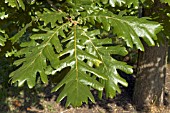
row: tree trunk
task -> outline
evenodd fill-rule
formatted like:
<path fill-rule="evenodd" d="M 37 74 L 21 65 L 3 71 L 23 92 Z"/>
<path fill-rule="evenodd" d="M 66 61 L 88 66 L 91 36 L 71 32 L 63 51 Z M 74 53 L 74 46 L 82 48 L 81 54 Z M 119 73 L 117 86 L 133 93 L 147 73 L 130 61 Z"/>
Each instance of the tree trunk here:
<path fill-rule="evenodd" d="M 139 54 L 138 71 L 136 80 L 135 85 L 134 93 L 133 97 L 133 101 L 137 108 L 138 109 L 143 109 L 147 110 L 150 106 L 155 105 L 159 106 L 162 105 L 163 105 L 164 89 L 165 85 L 166 65 L 166 46 L 154 47 L 148 47 L 147 44 L 144 43 L 145 48 L 145 52 L 140 52 Z"/>
<path fill-rule="evenodd" d="M 149 110 L 152 105 L 160 106 L 164 104 L 163 99 L 164 101 L 164 89 L 165 85 L 166 67 L 166 60 L 167 42 L 165 38 L 163 40 L 164 44 L 160 45 L 161 46 L 150 47 L 144 42 L 143 42 L 145 50 L 145 52 L 139 52 L 138 66 L 138 70 L 136 78 L 135 86 L 134 88 L 133 101 L 136 106 L 137 109 L 140 110 Z M 146 16 L 148 16 L 154 12 L 159 13 L 160 13 L 158 9 L 165 6 L 158 1 L 159 0 L 155 0 L 155 3 L 153 7 L 148 11 L 143 14 Z M 160 17 L 163 18 L 165 17 Z M 161 38 L 163 37 L 158 37 Z"/>

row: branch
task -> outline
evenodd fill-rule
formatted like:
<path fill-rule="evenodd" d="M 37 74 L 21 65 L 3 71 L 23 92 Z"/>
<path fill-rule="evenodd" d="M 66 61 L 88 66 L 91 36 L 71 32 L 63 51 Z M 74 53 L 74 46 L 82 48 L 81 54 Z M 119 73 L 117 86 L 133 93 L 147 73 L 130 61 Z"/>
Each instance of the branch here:
<path fill-rule="evenodd" d="M 52 7 L 57 11 L 62 11 L 60 10 L 55 6 L 51 0 L 47 0 L 48 4 Z"/>

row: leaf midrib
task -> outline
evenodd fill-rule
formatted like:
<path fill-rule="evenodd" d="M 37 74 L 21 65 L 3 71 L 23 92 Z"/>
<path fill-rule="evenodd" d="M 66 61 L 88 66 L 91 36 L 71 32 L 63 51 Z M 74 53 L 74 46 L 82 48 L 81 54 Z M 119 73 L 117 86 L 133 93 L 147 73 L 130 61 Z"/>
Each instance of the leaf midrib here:
<path fill-rule="evenodd" d="M 39 58 L 39 57 L 42 53 L 44 49 L 48 44 L 52 38 L 53 38 L 57 31 L 58 31 L 64 26 L 68 24 L 70 24 L 70 22 L 68 22 L 66 23 L 61 26 L 52 34 L 44 45 L 46 46 L 43 46 L 43 47 L 40 51 L 40 52 L 36 54 L 40 54 L 36 56 L 38 57 L 35 57 L 35 59 L 30 63 L 31 64 L 27 66 L 24 70 L 28 69 L 36 60 L 38 58 Z M 42 46 L 41 44 L 38 46 Z"/>

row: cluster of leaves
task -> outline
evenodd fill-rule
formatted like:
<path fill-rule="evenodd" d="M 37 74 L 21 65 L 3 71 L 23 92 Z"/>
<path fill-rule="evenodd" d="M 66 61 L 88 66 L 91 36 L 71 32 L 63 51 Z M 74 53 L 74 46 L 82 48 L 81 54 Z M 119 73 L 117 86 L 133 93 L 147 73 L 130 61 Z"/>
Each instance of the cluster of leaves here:
<path fill-rule="evenodd" d="M 0 41 L 1 46 L 4 46 L 4 41 L 9 40 L 14 44 L 19 44 L 20 46 L 14 55 L 19 58 L 13 64 L 19 67 L 10 74 L 12 83 L 18 82 L 18 86 L 22 86 L 26 81 L 30 89 L 35 86 L 37 77 L 40 77 L 43 83 L 49 83 L 49 76 L 55 76 L 57 79 L 56 87 L 53 88 L 52 92 L 60 90 L 61 92 L 57 100 L 58 102 L 67 97 L 66 107 L 70 105 L 76 106 L 80 106 L 83 102 L 88 103 L 88 99 L 95 103 L 94 97 L 91 92 L 91 89 L 95 89 L 99 91 L 99 97 L 102 97 L 103 92 L 105 92 L 107 97 L 113 98 L 116 94 L 116 92 L 120 93 L 119 84 L 126 86 L 128 85 L 125 79 L 124 79 L 119 75 L 118 70 L 122 71 L 130 75 L 133 72 L 132 67 L 125 62 L 119 61 L 113 57 L 115 55 L 124 56 L 128 54 L 126 47 L 120 44 L 118 45 L 113 44 L 114 38 L 119 38 L 125 41 L 126 45 L 131 48 L 134 46 L 144 52 L 144 48 L 141 42 L 141 38 L 149 45 L 154 46 L 157 39 L 156 35 L 162 28 L 159 23 L 148 20 L 148 18 L 139 18 L 132 16 L 117 15 L 110 9 L 118 6 L 133 7 L 138 7 L 138 0 L 85 0 L 62 0 L 58 2 L 48 0 L 40 2 L 39 1 L 21 0 L 5 0 L 6 5 L 16 8 L 23 13 L 28 13 L 31 22 L 18 25 L 20 30 L 13 36 L 8 36 L 4 37 L 6 34 L 2 27 Z M 7 14 L 3 12 L 0 12 L 1 19 L 8 19 Z M 101 34 L 106 31 L 109 34 L 103 38 Z M 29 32 L 29 36 L 23 36 Z M 116 36 L 110 36 L 110 34 L 115 34 Z M 145 0 L 141 0 L 142 4 Z M 22 40 L 26 37 L 26 39 Z"/>

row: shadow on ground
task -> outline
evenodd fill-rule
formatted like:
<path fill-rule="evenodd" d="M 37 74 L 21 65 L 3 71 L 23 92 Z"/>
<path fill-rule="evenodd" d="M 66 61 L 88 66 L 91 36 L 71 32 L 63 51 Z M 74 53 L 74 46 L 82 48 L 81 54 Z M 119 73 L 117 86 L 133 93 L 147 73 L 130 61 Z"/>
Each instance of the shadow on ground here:
<path fill-rule="evenodd" d="M 121 94 L 117 94 L 117 96 L 113 99 L 106 99 L 104 95 L 102 100 L 99 99 L 97 95 L 97 91 L 92 91 L 96 101 L 96 103 L 94 104 L 90 102 L 89 103 L 88 105 L 84 104 L 83 103 L 82 107 L 76 108 L 72 108 L 71 106 L 67 108 L 64 107 L 65 100 L 60 103 L 60 104 L 56 103 L 56 99 L 58 95 L 58 93 L 50 93 L 53 86 L 54 85 L 43 85 L 39 79 L 39 83 L 32 89 L 29 89 L 26 84 L 22 88 L 15 87 L 15 83 L 13 86 L 9 85 L 9 84 L 4 87 L 1 87 L 5 85 L 1 84 L 0 87 L 0 109 L 1 113 L 21 112 L 24 113 L 24 112 L 29 113 L 61 113 L 59 112 L 68 113 L 91 113 L 89 112 L 98 113 L 120 113 L 124 112 L 129 113 L 133 113 L 137 112 L 134 107 L 132 103 L 132 96 L 134 84 L 134 77 L 131 75 L 126 75 L 122 74 L 122 76 L 126 79 L 130 86 L 126 88 L 121 86 L 122 92 Z M 160 113 L 162 112 L 164 113 L 168 113 L 170 109 L 169 108 L 170 81 L 170 77 L 169 76 L 170 70 L 168 70 L 167 75 L 166 84 L 165 101 L 165 105 L 166 105 Z"/>

